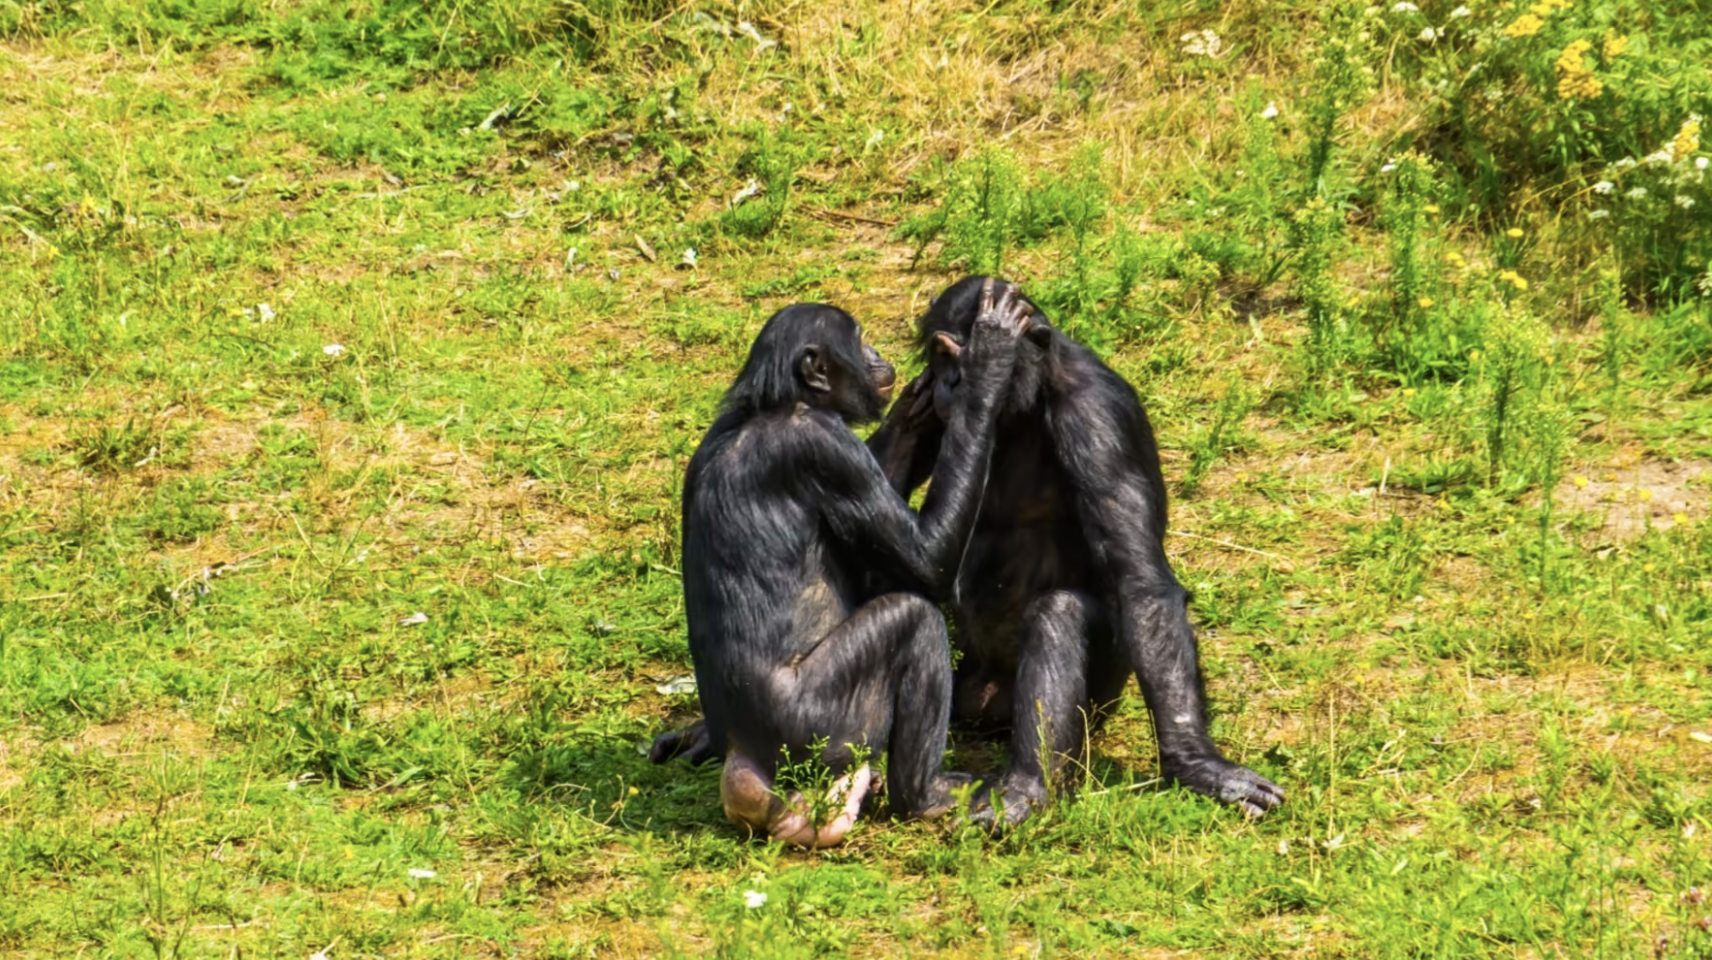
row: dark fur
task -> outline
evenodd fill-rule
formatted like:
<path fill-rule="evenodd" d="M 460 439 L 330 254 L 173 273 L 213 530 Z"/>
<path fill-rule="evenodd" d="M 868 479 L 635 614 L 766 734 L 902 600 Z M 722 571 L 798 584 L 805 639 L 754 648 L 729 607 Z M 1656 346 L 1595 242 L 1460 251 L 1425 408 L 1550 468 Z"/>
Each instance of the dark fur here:
<path fill-rule="evenodd" d="M 1283 800 L 1276 785 L 1224 759 L 1208 734 L 1196 643 L 1186 615 L 1186 594 L 1173 575 L 1163 547 L 1167 518 L 1166 494 L 1151 426 L 1133 388 L 1087 349 L 1045 325 L 1037 313 L 1034 328 L 1020 348 L 1003 411 L 985 498 L 958 577 L 952 606 L 961 658 L 956 673 L 955 712 L 966 719 L 1011 725 L 1011 763 L 1000 785 L 1007 817 L 1015 823 L 1048 797 L 1048 777 L 1082 749 L 1085 719 L 1096 718 L 1118 699 L 1132 671 L 1137 676 L 1155 724 L 1163 774 L 1186 786 L 1257 814 Z M 955 428 L 936 418 L 911 418 L 899 402 L 868 444 L 902 496 L 932 475 Z M 983 278 L 971 276 L 943 292 L 919 323 L 919 342 L 936 380 L 946 380 L 958 362 L 932 345 L 938 333 L 966 343 Z"/>
<path fill-rule="evenodd" d="M 848 314 L 826 305 L 794 305 L 770 318 L 686 472 L 683 495 L 683 568 L 688 634 L 706 723 L 659 738 L 653 751 L 656 763 L 677 754 L 699 761 L 740 751 L 772 775 L 784 749 L 798 758 L 818 736 L 829 740 L 823 759 L 837 772 L 850 765 L 850 745 L 890 751 L 888 789 L 892 809 L 908 815 L 943 807 L 949 800 L 947 779 L 938 772 L 950 711 L 951 672 L 944 617 L 928 598 L 949 585 L 971 529 L 987 471 L 1002 375 L 982 372 L 953 419 L 964 443 L 946 442 L 931 491 L 918 518 L 848 425 L 879 414 L 884 402 L 875 381 L 890 385 L 890 368 L 861 343 L 859 326 Z M 825 375 L 821 390 L 804 377 L 812 367 Z"/>

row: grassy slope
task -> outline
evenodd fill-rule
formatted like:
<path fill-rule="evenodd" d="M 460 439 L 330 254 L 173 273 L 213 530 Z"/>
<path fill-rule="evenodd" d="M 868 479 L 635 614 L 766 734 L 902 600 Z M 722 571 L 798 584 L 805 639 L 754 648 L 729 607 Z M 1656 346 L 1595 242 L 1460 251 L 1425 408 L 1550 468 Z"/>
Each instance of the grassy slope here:
<path fill-rule="evenodd" d="M 0 952 L 21 956 L 427 956 L 729 954 L 1126 955 L 1183 950 L 1263 956 L 1646 955 L 1662 933 L 1678 951 L 1708 947 L 1681 892 L 1707 880 L 1708 660 L 1703 614 L 1712 568 L 1704 527 L 1712 409 L 1680 370 L 1635 367 L 1568 451 L 1570 475 L 1545 538 L 1533 498 L 1424 496 L 1389 484 L 1390 470 L 1435 448 L 1402 392 L 1376 387 L 1299 403 L 1298 316 L 1266 300 L 1251 322 L 1157 280 L 1155 332 L 1114 343 L 1112 359 L 1149 401 L 1173 477 L 1184 475 L 1232 378 L 1256 393 L 1198 490 L 1174 503 L 1173 563 L 1193 588 L 1218 736 L 1231 753 L 1285 784 L 1290 804 L 1260 823 L 1152 783 L 1151 739 L 1137 698 L 1095 740 L 1086 785 L 1023 832 L 998 842 L 949 825 L 867 824 L 845 848 L 810 856 L 744 841 L 719 816 L 713 771 L 649 767 L 636 746 L 694 706 L 654 688 L 687 669 L 674 545 L 679 472 L 760 321 L 797 298 L 837 301 L 862 317 L 883 353 L 903 356 L 911 316 L 956 274 L 923 262 L 887 226 L 929 207 L 934 163 L 1002 139 L 1028 168 L 1057 169 L 1083 141 L 1101 142 L 1118 215 L 1145 232 L 1156 208 L 1234 155 L 1243 90 L 1288 104 L 1299 89 L 1305 8 L 997 13 L 850 2 L 759 21 L 781 47 L 639 26 L 588 68 L 544 57 L 432 72 L 223 42 L 171 43 L 98 26 L 15 38 L 0 49 L 0 456 Z M 724 201 L 747 182 L 766 130 L 800 168 L 784 220 L 759 239 L 719 223 Z M 1209 25 L 1240 49 L 1212 67 L 1185 66 L 1176 36 Z M 1562 327 L 1578 393 L 1597 395 L 1596 333 Z M 1351 121 L 1367 132 L 1408 127 L 1408 98 L 1389 87 Z M 1019 252 L 1009 271 L 1030 280 L 1061 268 L 1051 244 Z M 1370 239 L 1347 268 L 1359 285 L 1382 263 L 1382 242 Z M 1358 137 L 1345 153 L 1351 169 L 1374 166 L 1378 138 Z M 479 124 L 503 104 L 528 108 L 493 132 Z M 960 744 L 961 762 L 993 763 L 991 746 Z"/>

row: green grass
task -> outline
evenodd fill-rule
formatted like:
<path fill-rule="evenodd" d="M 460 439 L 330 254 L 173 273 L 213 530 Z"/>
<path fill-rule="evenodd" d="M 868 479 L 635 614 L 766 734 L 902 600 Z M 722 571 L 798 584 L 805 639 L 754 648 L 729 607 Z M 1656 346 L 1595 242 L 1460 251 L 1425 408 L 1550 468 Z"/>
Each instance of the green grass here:
<path fill-rule="evenodd" d="M 1318 4 L 1113 3 L 640 5 L 21 2 L 0 3 L 0 954 L 23 957 L 922 956 L 1708 957 L 1712 826 L 1712 307 L 1695 290 L 1711 203 L 1589 220 L 1577 211 L 1616 148 L 1650 153 L 1708 100 L 1696 15 L 1659 4 L 1552 13 L 1551 31 L 1631 30 L 1648 91 L 1584 118 L 1547 94 L 1516 99 L 1515 130 L 1592 124 L 1585 149 L 1505 154 L 1504 117 L 1461 115 L 1411 91 L 1485 47 L 1412 48 L 1413 20 L 1323 53 Z M 715 770 L 649 766 L 638 746 L 695 712 L 694 696 L 655 691 L 688 670 L 676 542 L 680 473 L 761 321 L 787 302 L 823 298 L 852 310 L 887 357 L 904 360 L 914 315 L 971 264 L 1002 265 L 1137 386 L 1150 408 L 1174 491 L 1172 562 L 1191 588 L 1219 742 L 1289 791 L 1289 803 L 1260 822 L 1157 783 L 1148 718 L 1133 688 L 1062 802 L 1003 840 L 954 824 L 863 823 L 843 848 L 809 855 L 747 840 L 722 819 Z M 1505 69 L 1540 90 L 1557 50 L 1516 44 Z M 959 735 L 955 762 L 990 769 L 1003 750 Z M 1403 191 L 1379 167 L 1412 149 L 1428 159 Z M 1184 54 L 1184 32 L 1220 35 L 1219 58 Z M 1491 34 L 1521 11 L 1474 17 Z"/>

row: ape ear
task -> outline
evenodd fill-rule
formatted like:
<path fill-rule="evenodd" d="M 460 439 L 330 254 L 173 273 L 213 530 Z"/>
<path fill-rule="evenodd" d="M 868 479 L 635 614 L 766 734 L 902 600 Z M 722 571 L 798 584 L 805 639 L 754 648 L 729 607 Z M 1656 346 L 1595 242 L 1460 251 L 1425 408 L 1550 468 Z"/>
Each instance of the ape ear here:
<path fill-rule="evenodd" d="M 820 345 L 810 345 L 805 347 L 799 362 L 799 373 L 806 387 L 815 392 L 828 393 L 832 389 L 829 377 L 829 364 Z"/>
<path fill-rule="evenodd" d="M 932 347 L 935 352 L 942 354 L 954 361 L 958 359 L 963 348 L 949 333 L 939 332 L 932 337 Z"/>

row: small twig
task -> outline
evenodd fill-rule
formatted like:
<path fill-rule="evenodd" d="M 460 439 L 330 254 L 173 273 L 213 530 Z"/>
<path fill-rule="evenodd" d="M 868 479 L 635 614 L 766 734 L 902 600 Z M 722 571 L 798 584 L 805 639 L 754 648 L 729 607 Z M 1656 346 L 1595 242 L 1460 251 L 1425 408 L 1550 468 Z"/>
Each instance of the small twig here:
<path fill-rule="evenodd" d="M 812 216 L 823 219 L 832 219 L 863 223 L 890 228 L 897 227 L 896 222 L 837 211 L 824 208 L 813 208 L 806 211 Z"/>
<path fill-rule="evenodd" d="M 1293 568 L 1295 562 L 1279 554 L 1244 546 L 1225 540 L 1203 536 L 1181 531 L 1174 531 L 1171 535 L 1194 539 L 1216 544 L 1231 549 L 1281 561 Z"/>
<path fill-rule="evenodd" d="M 1080 796 L 1089 797 L 1103 796 L 1118 790 L 1131 792 L 1145 789 L 1162 784 L 1162 778 L 1154 778 L 1149 780 L 1126 785 L 1118 788 L 1106 788 L 1096 791 L 1085 792 Z"/>

